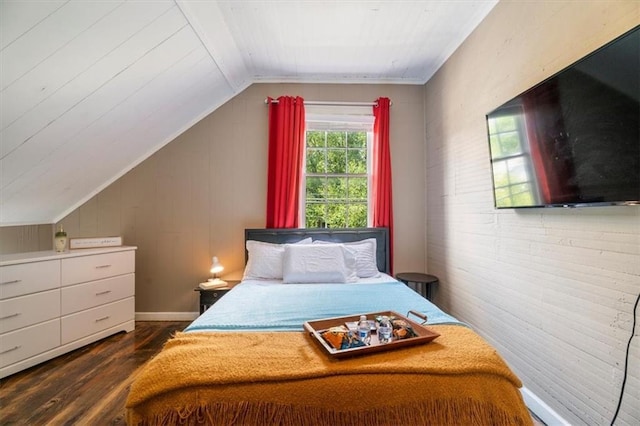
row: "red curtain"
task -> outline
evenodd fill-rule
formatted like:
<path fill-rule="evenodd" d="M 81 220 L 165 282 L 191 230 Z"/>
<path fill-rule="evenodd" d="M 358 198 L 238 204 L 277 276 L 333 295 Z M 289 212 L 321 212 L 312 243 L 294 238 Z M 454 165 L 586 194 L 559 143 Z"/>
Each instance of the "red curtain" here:
<path fill-rule="evenodd" d="M 556 84 L 552 81 L 543 89 L 536 89 L 523 97 L 523 103 L 527 133 L 533 163 L 541 195 L 545 203 L 562 203 L 570 200 L 572 195 L 578 192 L 571 177 L 575 175 L 573 163 L 571 157 L 561 151 L 562 141 L 565 126 L 562 120 L 555 117 L 562 117 L 563 113 L 558 110 L 560 92 Z"/>
<path fill-rule="evenodd" d="M 374 120 L 373 135 L 373 152 L 372 191 L 373 213 L 373 227 L 385 227 L 389 229 L 389 269 L 391 274 L 393 274 L 393 221 L 392 188 L 391 161 L 389 135 L 389 121 L 390 99 L 382 97 L 377 100 L 377 105 L 373 107 Z"/>
<path fill-rule="evenodd" d="M 278 103 L 274 103 L 269 97 L 269 141 L 268 164 L 267 213 L 266 228 L 297 228 L 300 185 L 305 134 L 305 114 L 303 98 L 299 97 L 282 96 L 278 98 Z"/>

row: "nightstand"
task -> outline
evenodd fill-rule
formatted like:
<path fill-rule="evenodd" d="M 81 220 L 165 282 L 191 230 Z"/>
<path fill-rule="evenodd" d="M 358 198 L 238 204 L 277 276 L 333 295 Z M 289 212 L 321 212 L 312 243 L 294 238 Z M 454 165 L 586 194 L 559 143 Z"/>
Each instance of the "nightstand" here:
<path fill-rule="evenodd" d="M 202 314 L 211 306 L 215 303 L 236 285 L 241 281 L 237 281 L 227 280 L 227 286 L 222 288 L 210 289 L 203 289 L 198 287 L 193 290 L 200 292 L 199 299 L 200 314 Z"/>
<path fill-rule="evenodd" d="M 431 285 L 437 284 L 439 280 L 436 276 L 431 275 L 422 273 L 409 272 L 407 273 L 400 273 L 396 274 L 396 279 L 408 285 L 410 282 L 420 286 L 420 294 L 429 300 L 431 300 Z"/>

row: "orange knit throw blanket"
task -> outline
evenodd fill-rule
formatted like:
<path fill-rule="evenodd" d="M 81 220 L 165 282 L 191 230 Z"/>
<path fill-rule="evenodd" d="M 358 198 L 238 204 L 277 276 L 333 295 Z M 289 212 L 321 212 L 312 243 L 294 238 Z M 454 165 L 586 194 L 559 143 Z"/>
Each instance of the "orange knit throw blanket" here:
<path fill-rule="evenodd" d="M 459 326 L 431 326 L 442 335 L 429 344 L 340 360 L 331 359 L 306 333 L 297 332 L 239 333 L 179 333 L 167 343 L 162 351 L 146 365 L 134 380 L 126 405 L 128 424 L 230 424 L 331 425 L 459 424 L 528 425 L 531 419 L 518 390 L 521 383 L 491 346 L 470 329 Z"/>

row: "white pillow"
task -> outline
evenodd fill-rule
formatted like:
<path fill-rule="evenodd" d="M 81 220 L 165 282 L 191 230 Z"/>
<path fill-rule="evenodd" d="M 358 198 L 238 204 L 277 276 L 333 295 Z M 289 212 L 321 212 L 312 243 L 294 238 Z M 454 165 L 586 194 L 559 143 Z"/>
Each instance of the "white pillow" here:
<path fill-rule="evenodd" d="M 284 244 L 277 244 L 251 240 L 246 240 L 246 248 L 248 252 L 248 259 L 244 273 L 243 280 L 256 279 L 283 279 L 283 264 Z M 311 243 L 311 238 L 306 238 L 294 244 L 306 244 Z"/>
<path fill-rule="evenodd" d="M 325 244 L 319 245 L 309 244 L 301 245 L 285 245 L 283 267 L 283 283 L 337 283 L 358 282 L 355 252 L 339 244 Z"/>
<path fill-rule="evenodd" d="M 356 253 L 356 269 L 358 277 L 365 278 L 379 277 L 380 273 L 377 267 L 377 258 L 376 254 L 377 248 L 377 243 L 375 238 L 370 238 L 368 239 L 352 242 L 342 243 L 347 247 L 354 250 Z M 314 243 L 323 244 L 335 244 L 335 243 L 319 240 L 315 240 Z"/>

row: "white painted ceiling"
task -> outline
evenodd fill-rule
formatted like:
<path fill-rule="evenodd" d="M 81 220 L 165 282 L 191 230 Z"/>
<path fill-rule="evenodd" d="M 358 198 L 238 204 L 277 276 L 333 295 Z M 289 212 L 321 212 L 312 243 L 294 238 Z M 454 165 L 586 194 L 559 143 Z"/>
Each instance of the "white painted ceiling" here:
<path fill-rule="evenodd" d="M 307 1 L 250 1 L 142 0 L 126 1 L 50 0 L 44 1 L 0 0 L 0 226 L 58 221 L 171 140 L 254 82 L 303 82 L 424 84 L 490 11 L 498 0 L 348 1 L 323 0 Z"/>

